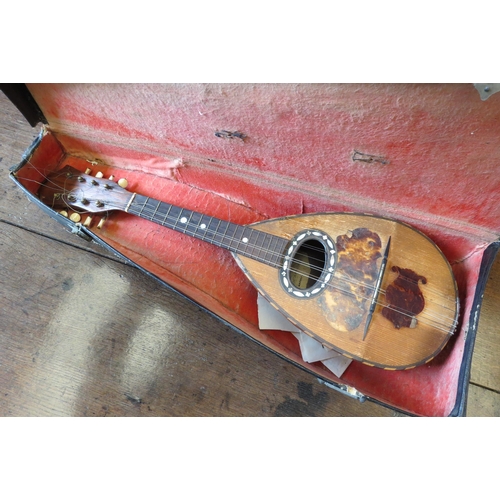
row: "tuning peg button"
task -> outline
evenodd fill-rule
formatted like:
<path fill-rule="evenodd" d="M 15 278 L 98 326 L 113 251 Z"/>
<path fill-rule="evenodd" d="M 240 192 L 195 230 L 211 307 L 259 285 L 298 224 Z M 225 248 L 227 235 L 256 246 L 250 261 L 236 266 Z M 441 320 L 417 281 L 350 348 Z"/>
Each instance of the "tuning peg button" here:
<path fill-rule="evenodd" d="M 97 178 L 103 178 L 104 176 L 102 172 L 97 172 L 95 176 Z"/>
<path fill-rule="evenodd" d="M 88 216 L 83 224 L 85 227 L 89 227 L 90 226 L 92 221 L 92 217 L 90 216 Z"/>
<path fill-rule="evenodd" d="M 128 186 L 128 182 L 127 179 L 123 178 L 118 180 L 118 185 L 123 188 L 126 188 Z"/>
<path fill-rule="evenodd" d="M 98 229 L 101 229 L 106 221 L 106 217 L 102 218 L 99 222 L 97 226 Z"/>
<path fill-rule="evenodd" d="M 89 175 L 91 174 L 91 170 L 92 169 L 88 168 L 85 170 L 85 174 Z"/>
<path fill-rule="evenodd" d="M 70 219 L 71 220 L 74 222 L 80 222 L 81 218 L 80 214 L 79 214 L 75 212 L 71 214 Z"/>

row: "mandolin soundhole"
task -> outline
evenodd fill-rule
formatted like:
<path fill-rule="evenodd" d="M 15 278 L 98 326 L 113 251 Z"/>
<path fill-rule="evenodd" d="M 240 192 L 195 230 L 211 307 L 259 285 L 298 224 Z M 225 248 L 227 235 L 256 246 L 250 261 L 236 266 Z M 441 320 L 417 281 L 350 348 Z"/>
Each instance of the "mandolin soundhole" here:
<path fill-rule="evenodd" d="M 326 263 L 326 251 L 324 247 L 319 241 L 314 240 L 310 240 L 303 243 L 296 252 L 290 266 L 290 280 L 295 287 L 300 290 L 306 290 L 315 286 L 322 274 Z"/>
<path fill-rule="evenodd" d="M 323 291 L 333 274 L 336 263 L 336 250 L 334 242 L 323 232 L 316 230 L 306 230 L 296 235 L 291 241 L 286 253 L 282 269 L 280 270 L 281 284 L 288 293 L 299 298 L 308 298 L 316 295 Z"/>

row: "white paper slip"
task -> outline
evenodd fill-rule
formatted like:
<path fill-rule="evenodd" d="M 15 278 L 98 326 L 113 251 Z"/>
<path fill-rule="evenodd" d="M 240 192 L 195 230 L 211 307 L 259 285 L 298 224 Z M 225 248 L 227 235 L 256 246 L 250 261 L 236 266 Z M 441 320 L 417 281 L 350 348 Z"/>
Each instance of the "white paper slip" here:
<path fill-rule="evenodd" d="M 323 364 L 338 377 L 340 378 L 352 361 L 352 360 L 342 355 L 340 355 L 333 358 L 322 361 Z"/>
<path fill-rule="evenodd" d="M 304 361 L 311 362 L 321 361 L 339 356 L 341 356 L 341 354 L 331 349 L 325 347 L 319 342 L 302 332 L 293 332 L 296 338 L 298 339 Z"/>
<path fill-rule="evenodd" d="M 298 333 L 302 331 L 294 325 L 281 313 L 276 309 L 259 293 L 257 302 L 258 308 L 259 328 L 264 330 L 269 329 L 286 331 L 294 333 Z"/>
<path fill-rule="evenodd" d="M 306 334 L 294 325 L 281 313 L 276 309 L 260 294 L 258 294 L 258 308 L 259 328 L 263 330 L 270 329 L 291 332 L 298 340 L 302 358 L 309 363 L 320 361 L 333 373 L 338 377 L 342 375 L 352 360 L 332 349 L 325 348 L 322 344 Z"/>

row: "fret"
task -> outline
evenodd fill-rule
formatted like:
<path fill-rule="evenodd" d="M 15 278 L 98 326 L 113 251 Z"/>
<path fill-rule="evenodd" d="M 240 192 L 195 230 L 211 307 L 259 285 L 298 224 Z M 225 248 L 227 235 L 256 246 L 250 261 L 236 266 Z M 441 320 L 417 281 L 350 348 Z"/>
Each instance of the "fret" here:
<path fill-rule="evenodd" d="M 241 241 L 244 245 L 244 251 L 245 255 L 248 255 L 250 251 L 251 246 L 253 245 L 252 242 L 254 232 L 255 232 L 252 228 L 244 227 L 244 228 Z"/>
<path fill-rule="evenodd" d="M 242 234 L 241 241 L 244 245 L 242 252 L 245 255 L 251 257 L 253 252 L 255 235 L 256 231 L 251 228 L 245 227 Z"/>
<path fill-rule="evenodd" d="M 224 239 L 226 236 L 228 230 L 230 226 L 230 223 L 226 221 L 223 221 L 223 224 L 225 224 L 225 229 L 223 235 L 222 233 L 221 242 L 220 241 L 222 247 L 223 246 L 227 248 L 227 245 L 224 244 Z"/>
<path fill-rule="evenodd" d="M 259 238 L 263 242 L 265 237 L 265 233 L 259 232 L 257 236 L 256 243 L 257 250 L 257 254 L 255 256 L 256 258 L 260 258 L 261 257 L 262 247 L 262 243 L 260 243 Z"/>
<path fill-rule="evenodd" d="M 231 243 L 230 241 L 231 248 L 233 248 L 237 249 L 241 241 L 241 236 L 238 234 L 243 230 L 242 226 L 237 225 L 233 223 L 230 223 L 231 239 Z"/>
<path fill-rule="evenodd" d="M 272 239 L 274 244 L 272 252 L 274 256 L 274 260 L 273 261 L 276 266 L 281 266 L 281 262 L 282 258 L 286 245 L 281 238 L 275 236 L 274 235 Z"/>
<path fill-rule="evenodd" d="M 142 213 L 148 202 L 149 198 L 150 197 L 146 197 L 143 205 L 139 213 L 137 214 L 142 217 Z"/>
<path fill-rule="evenodd" d="M 233 247 L 236 252 L 238 252 L 241 243 L 243 243 L 243 239 L 244 229 L 242 226 L 236 226 L 234 233 L 233 240 L 234 242 Z M 245 243 L 249 242 L 247 240 Z"/>
<path fill-rule="evenodd" d="M 193 225 L 194 227 L 193 231 L 192 236 L 199 238 L 198 233 L 198 228 L 199 230 L 201 224 L 202 214 L 196 212 L 192 212 L 190 218 L 190 225 Z"/>
<path fill-rule="evenodd" d="M 191 210 L 189 216 L 185 225 L 184 233 L 186 233 L 188 230 L 191 223 L 191 220 L 194 212 L 192 211 Z M 194 235 L 195 233 L 195 232 L 191 234 Z"/>
<path fill-rule="evenodd" d="M 211 242 L 215 244 L 216 244 L 216 237 L 219 233 L 219 228 L 222 222 L 222 220 L 212 218 L 212 219 L 210 223 L 211 225 L 213 221 L 217 223 L 215 228 L 216 229 L 212 230 L 212 235 Z"/>
<path fill-rule="evenodd" d="M 206 226 L 205 230 L 204 228 L 205 234 L 205 238 L 204 236 L 205 241 L 207 241 L 211 243 L 213 243 L 215 235 L 217 231 L 217 227 L 216 222 L 219 220 L 212 217 L 208 217 L 208 223 L 203 222 Z M 212 227 L 213 224 L 216 227 Z M 207 216 L 202 216 L 205 217 Z"/>
<path fill-rule="evenodd" d="M 158 210 L 162 203 L 163 202 L 159 201 L 155 209 L 151 218 L 151 220 L 153 220 Z"/>
<path fill-rule="evenodd" d="M 154 202 L 155 200 L 148 199 L 144 208 L 147 209 L 146 217 L 151 220 L 153 220 L 153 216 L 150 214 L 154 213 L 153 206 L 154 206 Z"/>
<path fill-rule="evenodd" d="M 177 229 L 177 223 L 179 220 L 181 215 L 182 209 L 176 206 L 172 206 L 171 215 L 171 220 L 168 224 L 168 228 L 169 227 L 175 230 Z"/>
<path fill-rule="evenodd" d="M 212 217 L 207 216 L 203 214 L 201 214 L 200 223 L 198 228 L 205 232 L 204 233 L 202 237 L 201 235 L 201 239 L 206 240 L 208 230 L 210 223 L 213 219 Z"/>
<path fill-rule="evenodd" d="M 246 226 L 242 226 L 197 212 L 179 207 L 140 195 L 135 195 L 128 207 L 128 212 L 157 223 L 163 226 L 208 242 L 241 255 L 246 256 L 275 267 L 279 267 L 283 252 L 288 240 Z"/>
<path fill-rule="evenodd" d="M 162 222 L 161 223 L 162 225 L 166 225 L 166 222 L 168 218 L 170 212 L 172 208 L 172 205 L 168 205 L 168 209 Z M 163 204 L 166 205 L 168 204 Z"/>
<path fill-rule="evenodd" d="M 272 253 L 270 251 L 270 245 L 272 241 L 272 236 L 269 234 L 265 233 L 262 246 L 263 256 L 266 261 L 269 260 L 269 256 L 273 257 Z"/>
<path fill-rule="evenodd" d="M 184 216 L 184 210 L 185 209 L 181 208 L 178 215 L 177 219 L 174 225 L 174 229 L 180 231 L 178 232 L 182 232 L 182 228 L 184 228 L 187 221 L 187 217 Z"/>

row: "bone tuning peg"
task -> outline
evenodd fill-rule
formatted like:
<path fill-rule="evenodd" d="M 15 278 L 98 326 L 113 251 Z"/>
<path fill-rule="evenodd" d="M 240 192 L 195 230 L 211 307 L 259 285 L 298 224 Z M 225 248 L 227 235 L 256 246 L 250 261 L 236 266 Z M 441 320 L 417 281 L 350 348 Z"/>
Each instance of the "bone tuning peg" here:
<path fill-rule="evenodd" d="M 83 224 L 86 227 L 90 227 L 92 221 L 92 217 L 90 216 L 88 216 Z"/>
<path fill-rule="evenodd" d="M 65 217 L 68 217 L 68 212 L 65 210 L 60 210 L 59 213 Z"/>
<path fill-rule="evenodd" d="M 123 178 L 122 178 L 118 180 L 118 185 L 123 188 L 126 188 L 128 186 L 128 182 L 127 179 Z"/>
<path fill-rule="evenodd" d="M 97 226 L 98 229 L 101 229 L 106 221 L 106 217 L 102 218 L 99 222 Z"/>
<path fill-rule="evenodd" d="M 81 218 L 80 214 L 76 213 L 77 212 L 71 214 L 70 219 L 71 220 L 74 222 L 78 222 L 82 219 Z"/>
<path fill-rule="evenodd" d="M 97 172 L 95 176 L 97 178 L 103 178 L 103 176 L 104 176 L 102 172 Z"/>
<path fill-rule="evenodd" d="M 109 178 L 109 180 L 113 181 L 114 179 L 114 175 L 111 175 Z"/>
<path fill-rule="evenodd" d="M 89 175 L 91 174 L 91 170 L 92 169 L 88 168 L 85 170 L 85 174 Z"/>

